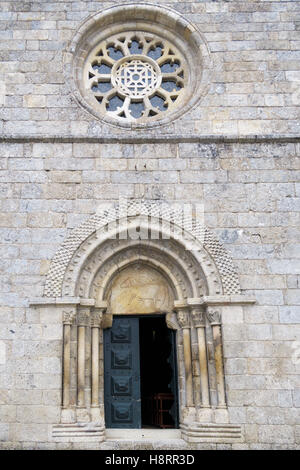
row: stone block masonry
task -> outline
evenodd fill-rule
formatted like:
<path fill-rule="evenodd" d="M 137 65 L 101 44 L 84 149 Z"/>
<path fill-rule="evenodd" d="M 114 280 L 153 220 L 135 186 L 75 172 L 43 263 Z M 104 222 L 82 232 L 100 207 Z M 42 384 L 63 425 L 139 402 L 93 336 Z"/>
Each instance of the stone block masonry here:
<path fill-rule="evenodd" d="M 176 122 L 156 130 L 155 134 L 188 132 L 199 134 L 232 135 L 265 134 L 299 134 L 299 86 L 300 80 L 299 57 L 298 2 L 243 2 L 188 2 L 182 3 L 161 1 L 160 5 L 174 7 L 196 26 L 202 34 L 210 51 L 214 71 L 207 94 L 195 109 Z M 5 2 L 0 20 L 1 29 L 2 61 L 1 76 L 3 84 L 2 132 L 7 135 L 55 135 L 58 128 L 60 133 L 74 136 L 83 135 L 100 137 L 111 134 L 111 128 L 95 119 L 78 106 L 69 92 L 64 73 L 63 52 L 83 20 L 90 14 L 95 14 L 98 10 L 114 5 L 119 2 L 70 2 L 45 4 L 35 1 L 29 12 L 24 2 L 20 2 L 14 11 L 10 11 L 10 4 Z M 7 29 L 8 21 L 11 26 Z"/>
<path fill-rule="evenodd" d="M 50 423 L 56 424 L 60 403 L 62 326 L 60 319 L 51 312 L 39 311 L 28 307 L 28 299 L 33 296 L 42 296 L 45 279 L 51 258 L 72 228 L 96 212 L 99 204 L 110 204 L 122 195 L 129 198 L 140 197 L 141 192 L 151 195 L 151 199 L 170 201 L 203 202 L 205 224 L 216 233 L 231 254 L 240 274 L 243 293 L 256 296 L 257 305 L 245 307 L 242 318 L 233 318 L 223 326 L 226 382 L 230 414 L 233 423 L 243 423 L 247 435 L 249 426 L 256 427 L 256 441 L 245 442 L 250 447 L 257 443 L 274 445 L 283 443 L 282 438 L 292 448 L 297 444 L 294 438 L 294 426 L 297 422 L 299 379 L 297 344 L 299 337 L 298 298 L 299 290 L 296 247 L 300 240 L 296 221 L 298 209 L 284 203 L 296 197 L 297 171 L 279 184 L 277 174 L 287 175 L 286 162 L 288 157 L 292 168 L 299 159 L 298 144 L 234 143 L 204 144 L 200 143 L 152 144 L 151 149 L 145 144 L 23 143 L 14 144 L 2 143 L 0 151 L 6 167 L 1 176 L 2 269 L 1 284 L 1 338 L 6 350 L 6 363 L 2 365 L 1 384 L 3 435 L 7 436 L 8 428 L 10 447 L 16 439 L 19 447 L 36 436 L 38 442 Z M 261 174 L 248 169 L 263 159 L 273 169 L 273 181 L 262 182 Z M 153 162 L 174 162 L 171 179 L 166 190 L 164 181 L 168 179 L 169 165 L 161 164 L 160 177 L 155 169 L 131 170 L 144 160 L 151 169 Z M 187 183 L 187 176 L 197 164 L 202 181 Z M 232 159 L 236 160 L 235 181 L 231 180 L 227 162 Z M 86 183 L 86 161 L 94 178 Z M 53 162 L 63 162 L 65 170 L 61 170 Z M 28 425 L 35 430 L 29 439 Z M 143 182 L 143 175 L 147 175 L 151 183 Z M 117 161 L 122 170 L 116 169 L 113 163 Z M 25 169 L 28 158 L 30 169 Z M 182 177 L 185 181 L 180 192 Z M 247 183 L 249 173 L 253 176 Z"/>
<path fill-rule="evenodd" d="M 175 9 L 198 28 L 210 51 L 212 73 L 207 92 L 195 107 L 180 118 L 156 129 L 131 130 L 110 126 L 97 119 L 81 107 L 71 93 L 65 78 L 64 51 L 81 24 L 90 15 L 120 2 L 82 1 L 42 2 L 3 2 L 0 17 L 1 64 L 0 113 L 0 449 L 68 449 L 117 447 L 118 443 L 54 442 L 51 428 L 60 422 L 61 402 L 63 325 L 61 311 L 28 306 L 30 298 L 43 296 L 45 281 L 51 261 L 61 244 L 72 231 L 101 208 L 110 207 L 122 197 L 129 199 L 204 204 L 204 224 L 213 232 L 232 257 L 236 266 L 243 294 L 256 299 L 256 305 L 245 305 L 233 316 L 228 308 L 222 327 L 226 392 L 230 425 L 241 425 L 242 443 L 185 443 L 186 448 L 299 449 L 300 437 L 300 168 L 300 1 L 177 2 L 157 0 L 157 4 Z M 136 442 L 134 446 L 143 448 L 144 443 Z M 169 448 L 170 443 L 161 443 L 162 447 Z M 209 342 L 208 354 L 214 353 Z"/>

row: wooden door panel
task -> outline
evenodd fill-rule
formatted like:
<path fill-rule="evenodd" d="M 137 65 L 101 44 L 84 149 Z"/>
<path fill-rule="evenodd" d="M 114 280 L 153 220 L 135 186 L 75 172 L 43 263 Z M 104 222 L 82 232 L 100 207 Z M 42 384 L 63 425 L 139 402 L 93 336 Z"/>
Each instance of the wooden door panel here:
<path fill-rule="evenodd" d="M 112 328 L 104 331 L 104 351 L 105 373 L 105 407 L 106 427 L 111 428 L 141 428 L 141 410 L 140 387 L 140 365 L 139 342 L 139 319 L 132 317 L 114 317 Z"/>

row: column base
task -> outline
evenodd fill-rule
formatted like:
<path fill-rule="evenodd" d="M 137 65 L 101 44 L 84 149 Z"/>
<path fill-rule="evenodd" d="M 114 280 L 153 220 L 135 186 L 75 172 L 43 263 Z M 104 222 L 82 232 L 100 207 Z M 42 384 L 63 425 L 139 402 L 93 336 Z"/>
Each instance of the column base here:
<path fill-rule="evenodd" d="M 200 423 L 209 423 L 214 422 L 213 415 L 213 411 L 211 407 L 199 407 L 201 408 L 197 408 L 197 419 L 196 421 Z"/>
<path fill-rule="evenodd" d="M 222 407 L 218 407 L 214 410 L 214 414 L 215 418 L 214 421 L 217 423 L 229 423 L 229 415 L 227 407 L 223 406 Z"/>
<path fill-rule="evenodd" d="M 68 408 L 62 408 L 61 413 L 61 423 L 65 424 L 66 423 L 72 423 L 76 422 L 76 413 L 74 409 Z"/>
<path fill-rule="evenodd" d="M 228 408 L 226 407 L 198 407 L 197 410 L 196 419 L 193 421 L 200 423 L 208 423 L 225 424 L 229 423 L 229 417 Z"/>
<path fill-rule="evenodd" d="M 89 411 L 84 407 L 77 407 L 76 410 L 76 418 L 77 423 L 89 423 L 91 420 Z"/>
<path fill-rule="evenodd" d="M 91 421 L 98 424 L 102 426 L 104 426 L 104 414 L 102 408 L 101 408 L 98 406 L 91 406 L 90 412 L 91 414 Z"/>
<path fill-rule="evenodd" d="M 182 411 L 182 421 L 183 423 L 188 425 L 188 424 L 196 421 L 196 408 L 194 407 L 185 407 Z"/>

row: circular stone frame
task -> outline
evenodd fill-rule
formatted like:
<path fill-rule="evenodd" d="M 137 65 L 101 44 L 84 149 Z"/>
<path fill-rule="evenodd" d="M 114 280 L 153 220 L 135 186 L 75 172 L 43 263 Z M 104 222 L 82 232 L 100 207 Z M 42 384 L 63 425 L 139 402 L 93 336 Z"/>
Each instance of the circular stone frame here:
<path fill-rule="evenodd" d="M 171 8 L 141 3 L 133 3 L 114 6 L 106 9 L 86 19 L 79 28 L 70 43 L 64 55 L 65 74 L 66 82 L 70 87 L 72 93 L 77 102 L 87 111 L 101 121 L 119 128 L 138 129 L 153 128 L 165 125 L 178 118 L 196 106 L 200 98 L 206 94 L 210 85 L 211 61 L 209 50 L 205 41 L 196 27 Z M 91 99 L 91 95 L 85 87 L 84 72 L 86 60 L 89 54 L 100 42 L 113 35 L 130 31 L 143 31 L 160 36 L 174 45 L 184 57 L 188 66 L 188 77 L 184 99 L 179 106 L 166 114 L 160 114 L 155 118 L 141 122 L 123 122 L 115 119 L 107 114 L 100 113 Z"/>

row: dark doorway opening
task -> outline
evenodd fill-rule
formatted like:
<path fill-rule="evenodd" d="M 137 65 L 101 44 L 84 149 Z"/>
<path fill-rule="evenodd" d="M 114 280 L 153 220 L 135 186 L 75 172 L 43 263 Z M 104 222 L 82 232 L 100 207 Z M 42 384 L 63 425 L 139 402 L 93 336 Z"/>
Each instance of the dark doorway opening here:
<path fill-rule="evenodd" d="M 175 331 L 167 328 L 164 315 L 115 315 L 112 327 L 104 330 L 104 399 L 106 428 L 129 428 L 138 429 L 142 427 L 179 428 L 178 409 L 178 388 L 176 353 L 176 344 Z"/>
<path fill-rule="evenodd" d="M 167 328 L 164 316 L 160 316 L 152 317 L 147 316 L 139 318 L 140 367 L 141 401 L 141 415 L 142 427 L 178 428 L 178 423 L 177 374 L 176 359 L 175 332 Z"/>

